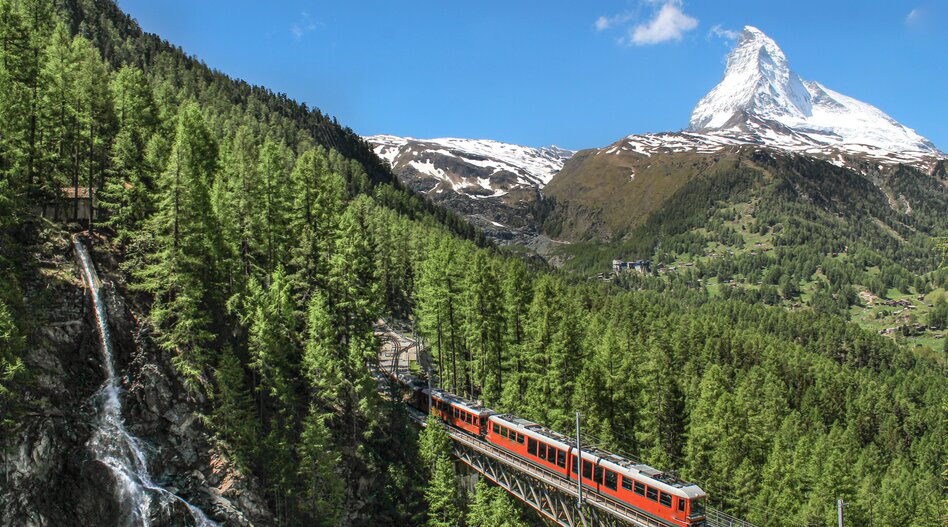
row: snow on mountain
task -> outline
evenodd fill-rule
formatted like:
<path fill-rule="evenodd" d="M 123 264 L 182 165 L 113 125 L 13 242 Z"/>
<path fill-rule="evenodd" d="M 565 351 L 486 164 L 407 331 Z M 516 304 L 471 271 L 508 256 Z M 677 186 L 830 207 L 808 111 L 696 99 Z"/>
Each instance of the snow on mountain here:
<path fill-rule="evenodd" d="M 466 189 L 483 189 L 506 193 L 510 184 L 541 188 L 561 169 L 564 163 L 575 152 L 554 146 L 545 148 L 532 148 L 490 140 L 480 140 L 453 138 L 419 139 L 387 135 L 377 135 L 364 138 L 372 145 L 376 154 L 388 161 L 397 172 L 407 166 L 418 172 L 444 182 L 456 192 L 462 192 Z M 454 165 L 466 166 L 470 171 L 459 171 L 443 165 L 446 159 L 454 160 Z M 502 174 L 507 178 L 495 177 Z"/>
<path fill-rule="evenodd" d="M 540 191 L 564 165 L 574 152 L 556 147 L 534 148 L 487 140 L 477 140 L 453 138 L 421 139 L 388 135 L 376 135 L 365 137 L 379 157 L 388 161 L 401 181 L 409 187 L 462 214 L 486 232 L 502 240 L 514 238 L 534 228 L 530 218 L 532 204 L 540 199 Z"/>
<path fill-rule="evenodd" d="M 840 154 L 868 157 L 884 162 L 917 162 L 925 158 L 944 157 L 932 143 L 909 128 L 902 125 L 875 107 L 829 89 L 816 82 L 802 80 L 790 67 L 786 56 L 773 40 L 756 28 L 747 26 L 741 34 L 738 44 L 728 57 L 723 80 L 697 104 L 692 113 L 689 130 L 718 138 L 701 141 L 760 144 L 803 153 L 833 156 Z"/>

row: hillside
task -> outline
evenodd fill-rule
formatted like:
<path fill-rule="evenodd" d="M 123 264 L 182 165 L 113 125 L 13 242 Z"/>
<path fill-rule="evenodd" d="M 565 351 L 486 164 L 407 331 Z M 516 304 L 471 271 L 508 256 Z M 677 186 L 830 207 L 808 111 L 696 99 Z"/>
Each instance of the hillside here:
<path fill-rule="evenodd" d="M 650 259 L 661 280 L 634 287 L 667 287 L 684 276 L 713 296 L 742 296 L 747 300 L 791 307 L 818 306 L 852 317 L 866 327 L 904 341 L 930 355 L 942 347 L 943 324 L 930 322 L 928 312 L 939 301 L 943 278 L 934 272 L 941 262 L 935 241 L 947 235 L 948 184 L 945 174 L 946 157 L 928 141 L 875 108 L 799 78 L 776 43 L 756 28 L 747 28 L 729 58 L 723 81 L 695 106 L 689 131 L 628 136 L 607 147 L 578 152 L 543 190 L 547 203 L 542 230 L 549 236 L 571 242 L 555 249 L 549 257 L 589 276 L 608 271 L 612 259 Z M 907 301 L 912 307 L 885 310 Z"/>
<path fill-rule="evenodd" d="M 804 279 L 808 272 L 831 278 L 812 307 L 791 311 L 738 295 L 705 292 L 693 276 L 592 282 L 498 250 L 467 223 L 401 185 L 363 141 L 330 119 L 283 96 L 232 79 L 141 30 L 111 2 L 0 2 L 0 100 L 0 279 L 0 440 L 6 468 L 0 483 L 0 517 L 9 525 L 198 525 L 527 527 L 544 521 L 494 486 L 459 483 L 473 472 L 452 460 L 450 443 L 411 425 L 398 394 L 380 393 L 375 368 L 381 343 L 374 330 L 379 319 L 404 321 L 428 344 L 443 388 L 566 433 L 579 407 L 585 431 L 603 447 L 622 450 L 702 486 L 711 504 L 764 526 L 822 525 L 833 521 L 836 499 L 846 499 L 849 522 L 889 525 L 936 525 L 944 514 L 940 474 L 948 451 L 942 419 L 948 385 L 940 358 L 917 353 L 846 320 L 844 278 L 916 292 L 921 272 L 938 264 L 931 235 L 944 231 L 944 163 L 931 174 L 903 166 L 879 175 L 892 200 L 867 178 L 851 179 L 854 171 L 808 157 L 739 150 L 697 172 L 663 189 L 648 214 L 610 233 L 628 254 L 652 254 L 664 265 L 690 258 L 718 263 L 705 247 L 771 243 L 783 277 Z M 830 265 L 831 254 L 851 253 L 854 267 Z M 732 274 L 753 282 L 753 265 Z M 664 167 L 686 167 L 672 152 Z M 91 197 L 98 196 L 98 215 L 90 221 Z"/>

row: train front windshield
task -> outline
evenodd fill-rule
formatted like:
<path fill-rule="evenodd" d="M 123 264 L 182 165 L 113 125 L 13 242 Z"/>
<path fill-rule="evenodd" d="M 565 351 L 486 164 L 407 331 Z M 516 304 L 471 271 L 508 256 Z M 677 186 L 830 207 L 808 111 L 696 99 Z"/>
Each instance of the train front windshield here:
<path fill-rule="evenodd" d="M 691 505 L 690 516 L 695 517 L 705 516 L 705 507 L 704 498 L 695 498 L 690 501 Z"/>

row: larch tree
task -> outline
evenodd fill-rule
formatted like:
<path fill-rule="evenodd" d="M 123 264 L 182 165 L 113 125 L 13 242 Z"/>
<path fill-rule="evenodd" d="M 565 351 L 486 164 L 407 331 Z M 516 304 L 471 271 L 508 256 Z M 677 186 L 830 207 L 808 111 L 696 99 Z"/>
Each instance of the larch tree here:
<path fill-rule="evenodd" d="M 173 362 L 192 387 L 202 378 L 213 336 L 210 330 L 211 318 L 207 313 L 212 306 L 210 289 L 216 281 L 216 257 L 219 253 L 217 226 L 210 207 L 209 186 L 217 166 L 217 147 L 196 104 L 190 103 L 181 109 L 174 143 L 168 164 L 159 179 L 159 199 L 156 212 L 149 219 L 146 226 L 148 233 L 146 264 L 134 272 L 139 281 L 137 287 L 155 295 L 150 319 L 159 331 L 158 340 L 162 348 L 175 354 Z"/>
<path fill-rule="evenodd" d="M 111 148 L 111 174 L 100 194 L 102 203 L 109 211 L 108 224 L 117 230 L 119 243 L 127 243 L 140 228 L 144 221 L 153 212 L 156 166 L 150 163 L 146 155 L 148 143 L 158 128 L 157 113 L 151 89 L 142 70 L 129 66 L 125 66 L 114 75 L 110 84 L 118 126 L 118 130 Z"/>

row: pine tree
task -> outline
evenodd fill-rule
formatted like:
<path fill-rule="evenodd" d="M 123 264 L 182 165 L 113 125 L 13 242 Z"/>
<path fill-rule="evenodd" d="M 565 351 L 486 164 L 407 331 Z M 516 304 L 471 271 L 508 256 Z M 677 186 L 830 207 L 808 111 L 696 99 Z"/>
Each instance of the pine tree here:
<path fill-rule="evenodd" d="M 147 222 L 148 235 L 146 265 L 134 272 L 139 281 L 138 287 L 155 295 L 150 318 L 159 331 L 159 343 L 163 349 L 175 353 L 174 364 L 193 387 L 201 378 L 213 336 L 209 329 L 212 320 L 208 313 L 213 306 L 211 290 L 217 279 L 217 256 L 220 252 L 217 226 L 211 213 L 208 188 L 216 169 L 217 148 L 196 105 L 192 103 L 182 108 L 178 123 L 175 141 L 168 164 L 159 181 L 159 199 L 156 212 Z"/>
<path fill-rule="evenodd" d="M 291 200 L 290 192 L 292 188 L 289 179 L 290 154 L 285 144 L 267 140 L 260 149 L 256 172 L 262 183 L 262 219 L 260 223 L 264 230 L 264 239 L 266 250 L 266 269 L 271 273 L 276 266 L 288 263 L 286 254 L 290 232 L 288 219 Z"/>
<path fill-rule="evenodd" d="M 89 189 L 90 195 L 97 194 L 104 187 L 109 151 L 115 132 L 115 127 L 113 101 L 109 85 L 109 73 L 107 65 L 101 59 L 98 52 L 89 41 L 78 35 L 73 41 L 73 53 L 77 64 L 76 93 L 78 97 L 77 110 L 78 131 L 77 136 L 79 150 L 77 158 L 81 176 L 85 188 Z"/>
<path fill-rule="evenodd" d="M 294 197 L 293 214 L 289 224 L 297 239 L 292 256 L 293 279 L 299 296 L 305 301 L 313 288 L 328 288 L 330 261 L 337 232 L 339 219 L 343 211 L 345 189 L 341 176 L 329 170 L 327 159 L 322 149 L 315 148 L 306 151 L 298 158 L 291 177 Z"/>
<path fill-rule="evenodd" d="M 434 413 L 430 413 L 427 418 L 425 427 L 420 434 L 418 440 L 419 454 L 426 468 L 429 472 L 434 471 L 436 462 L 440 457 L 451 456 L 452 440 L 445 430 L 443 422 Z"/>
<path fill-rule="evenodd" d="M 378 293 L 373 260 L 373 252 L 368 242 L 365 218 L 367 203 L 358 199 L 350 204 L 340 220 L 336 243 L 330 264 L 329 282 L 332 299 L 332 314 L 341 349 L 344 354 L 343 371 L 347 392 L 344 415 L 351 417 L 351 441 L 355 443 L 359 434 L 359 420 L 360 416 L 373 423 L 378 417 L 378 395 L 375 382 L 368 371 L 367 365 L 377 360 L 378 345 L 373 332 L 373 326 L 379 315 Z"/>
<path fill-rule="evenodd" d="M 430 476 L 425 493 L 425 499 L 428 504 L 428 520 L 426 525 L 430 527 L 458 527 L 462 525 L 462 513 L 459 506 L 459 497 L 454 465 L 451 459 L 451 440 L 445 431 L 443 424 L 434 414 L 430 414 L 425 428 L 419 438 L 419 453 Z"/>
<path fill-rule="evenodd" d="M 453 462 L 447 457 L 439 457 L 436 461 L 428 487 L 425 493 L 425 497 L 428 504 L 428 520 L 426 524 L 429 527 L 462 527 L 462 513 L 458 504 L 457 485 Z"/>
<path fill-rule="evenodd" d="M 458 274 L 457 263 L 464 260 L 455 256 L 456 246 L 454 241 L 446 237 L 436 237 L 426 249 L 428 254 L 421 267 L 416 283 L 416 298 L 420 332 L 425 336 L 433 350 L 433 355 L 438 367 L 438 377 L 444 386 L 456 393 L 465 386 L 458 382 L 459 375 L 458 362 L 460 351 L 461 332 L 458 300 L 460 295 L 461 278 Z"/>
<path fill-rule="evenodd" d="M 466 517 L 468 527 L 526 527 L 527 523 L 523 521 L 514 500 L 509 494 L 499 487 L 489 484 L 486 479 L 480 478 L 475 487 L 475 497 Z"/>
<path fill-rule="evenodd" d="M 28 187 L 27 172 L 28 145 L 30 121 L 31 87 L 30 67 L 32 54 L 29 44 L 33 38 L 21 11 L 8 1 L 2 1 L 0 5 L 0 176 L 0 189 L 8 194 L 8 205 L 16 205 L 24 200 L 13 201 L 11 196 L 24 194 Z"/>
<path fill-rule="evenodd" d="M 334 448 L 331 435 L 326 423 L 327 417 L 316 406 L 311 406 L 309 414 L 306 418 L 298 446 L 300 463 L 298 474 L 301 480 L 302 490 L 300 507 L 314 518 L 318 525 L 334 526 L 338 524 L 343 512 L 345 493 L 344 481 L 336 474 L 342 458 Z"/>
<path fill-rule="evenodd" d="M 216 386 L 213 399 L 215 404 L 211 422 L 219 437 L 228 444 L 237 464 L 244 468 L 249 468 L 257 447 L 257 435 L 260 429 L 255 424 L 252 396 L 245 386 L 245 374 L 241 363 L 229 347 L 225 347 L 220 354 L 214 375 Z"/>
<path fill-rule="evenodd" d="M 307 311 L 307 338 L 302 361 L 303 371 L 305 375 L 314 401 L 323 407 L 340 409 L 344 403 L 346 382 L 344 376 L 345 351 L 342 347 L 337 328 L 325 296 L 319 289 L 311 295 Z"/>
<path fill-rule="evenodd" d="M 255 378 L 260 429 L 267 431 L 258 458 L 260 468 L 272 485 L 270 489 L 280 515 L 285 516 L 295 508 L 298 498 L 295 485 L 299 468 L 294 447 L 300 432 L 299 403 L 297 373 L 299 369 L 299 346 L 296 339 L 297 331 L 296 309 L 292 301 L 289 285 L 282 268 L 277 268 L 269 278 L 269 287 L 264 287 L 255 279 L 251 279 L 249 293 L 252 310 L 249 322 L 249 338 L 250 366 Z"/>
<path fill-rule="evenodd" d="M 153 194 L 155 182 L 156 167 L 148 162 L 146 150 L 149 141 L 157 130 L 157 112 L 150 87 L 144 74 L 140 69 L 125 66 L 116 73 L 111 82 L 111 87 L 119 130 L 111 147 L 111 176 L 100 194 L 100 200 L 109 213 L 109 225 L 116 229 L 119 243 L 130 241 L 134 233 L 138 231 L 145 220 L 153 211 Z"/>
<path fill-rule="evenodd" d="M 79 94 L 78 77 L 79 64 L 73 40 L 64 23 L 56 25 L 45 51 L 47 59 L 40 73 L 42 79 L 41 92 L 42 103 L 38 126 L 42 131 L 43 148 L 37 156 L 37 162 L 44 175 L 44 193 L 48 196 L 59 196 L 59 188 L 68 184 L 77 192 L 80 185 L 80 151 L 81 147 L 80 122 L 80 112 L 83 99 Z M 79 206 L 76 201 L 66 207 Z"/>
<path fill-rule="evenodd" d="M 502 389 L 504 361 L 504 354 L 502 307 L 501 293 L 496 276 L 491 268 L 491 263 L 484 253 L 478 252 L 470 264 L 462 290 L 464 291 L 463 308 L 467 349 L 472 350 L 473 363 L 469 366 L 474 372 L 477 384 L 481 390 L 481 398 L 489 404 L 499 402 Z M 470 389 L 471 395 L 477 395 L 474 389 Z"/>

